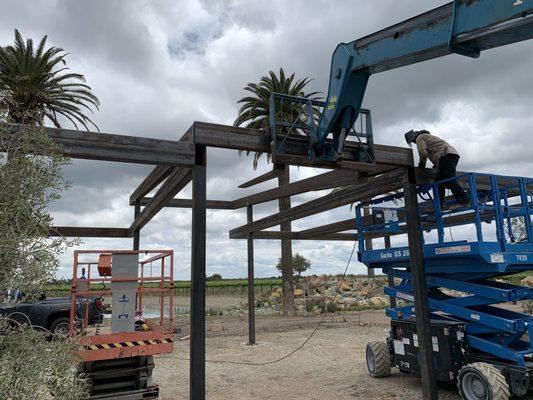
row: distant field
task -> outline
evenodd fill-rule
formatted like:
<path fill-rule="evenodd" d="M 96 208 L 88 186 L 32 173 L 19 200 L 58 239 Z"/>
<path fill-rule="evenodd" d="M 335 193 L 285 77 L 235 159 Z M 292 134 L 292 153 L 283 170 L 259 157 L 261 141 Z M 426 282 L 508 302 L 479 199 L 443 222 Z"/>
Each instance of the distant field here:
<path fill-rule="evenodd" d="M 207 294 L 212 294 L 216 295 L 223 294 L 244 294 L 247 290 L 247 279 L 233 279 L 211 280 L 206 281 Z M 283 284 L 280 276 L 276 278 L 254 278 L 254 285 L 261 294 Z M 47 285 L 44 289 L 49 296 L 68 296 L 71 288 L 70 284 L 64 284 Z M 174 282 L 175 293 L 179 295 L 187 295 L 190 290 L 190 281 L 180 280 Z M 91 290 L 101 290 L 104 286 L 101 284 L 91 284 Z M 159 283 L 146 283 L 144 287 L 158 287 Z M 364 278 L 367 276 L 361 275 L 349 275 L 352 277 L 359 277 Z M 379 275 L 375 278 L 379 280 L 384 279 L 384 275 Z M 110 282 L 105 285 L 106 289 L 110 287 Z M 333 275 L 331 278 L 334 279 Z"/>
<path fill-rule="evenodd" d="M 247 279 L 223 279 L 221 280 L 209 280 L 206 282 L 207 294 L 236 294 L 245 293 L 247 289 Z M 256 278 L 253 285 L 261 291 L 265 290 L 270 290 L 274 287 L 282 285 L 281 278 Z M 71 284 L 62 284 L 60 285 L 47 285 L 44 289 L 48 296 L 67 296 L 70 292 Z M 190 281 L 179 280 L 174 282 L 175 293 L 180 294 L 187 295 L 191 289 Z M 91 290 L 101 290 L 105 286 L 99 283 L 91 285 Z M 143 285 L 146 287 L 158 287 L 159 283 L 154 282 Z M 104 288 L 109 289 L 111 284 L 107 283 Z"/>
<path fill-rule="evenodd" d="M 228 287 L 247 286 L 247 279 L 223 279 L 221 280 L 209 280 L 205 283 L 207 287 Z M 259 286 L 263 285 L 270 286 L 281 285 L 281 278 L 257 278 L 254 280 L 255 286 Z M 64 284 L 60 285 L 51 285 L 45 286 L 45 291 L 59 291 L 70 290 L 71 286 L 70 284 Z M 179 280 L 174 282 L 174 288 L 190 288 L 190 281 Z M 103 288 L 103 284 L 91 284 L 91 290 L 99 290 Z M 145 287 L 155 287 L 160 286 L 156 283 L 146 283 Z M 105 286 L 109 287 L 109 283 Z"/>

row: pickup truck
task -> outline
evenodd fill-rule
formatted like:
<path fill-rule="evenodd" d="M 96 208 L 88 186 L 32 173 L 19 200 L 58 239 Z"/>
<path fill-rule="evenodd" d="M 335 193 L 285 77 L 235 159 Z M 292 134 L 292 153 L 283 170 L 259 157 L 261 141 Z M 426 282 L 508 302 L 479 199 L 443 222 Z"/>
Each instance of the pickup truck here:
<path fill-rule="evenodd" d="M 41 327 L 47 329 L 53 334 L 59 336 L 66 336 L 69 330 L 70 310 L 70 298 L 55 298 L 51 299 L 44 299 L 32 301 L 6 302 L 0 303 L 0 316 L 8 317 L 20 323 L 29 323 L 37 328 Z M 88 313 L 88 320 L 91 325 L 98 324 L 103 321 L 103 302 L 102 298 L 96 297 L 90 297 L 88 300 L 82 299 L 77 303 L 76 310 L 76 315 L 81 318 L 85 309 L 85 305 L 87 301 L 89 302 Z"/>

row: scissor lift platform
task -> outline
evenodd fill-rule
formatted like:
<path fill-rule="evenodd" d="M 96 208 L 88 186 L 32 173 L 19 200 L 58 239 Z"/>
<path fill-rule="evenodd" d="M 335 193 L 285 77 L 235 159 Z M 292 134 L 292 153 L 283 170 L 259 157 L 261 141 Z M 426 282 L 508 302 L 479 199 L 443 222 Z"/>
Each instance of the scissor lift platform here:
<path fill-rule="evenodd" d="M 77 340 L 82 348 L 79 355 L 82 361 L 78 366 L 78 373 L 87 379 L 92 400 L 116 399 L 133 400 L 143 400 L 159 398 L 159 388 L 153 381 L 154 355 L 172 353 L 173 349 L 173 293 L 174 289 L 173 268 L 173 250 L 143 250 L 139 251 L 115 250 L 76 250 L 74 254 L 73 277 L 71 291 L 71 311 L 69 329 L 69 335 Z M 106 300 L 118 299 L 114 306 L 122 302 L 130 305 L 128 309 L 112 309 L 113 316 L 118 316 L 108 325 L 91 328 L 88 323 L 88 310 L 86 306 L 82 315 L 77 315 L 75 305 L 84 299 L 94 295 L 101 296 Z M 127 277 L 120 274 L 114 275 L 113 270 L 118 270 L 118 264 L 113 268 L 112 261 L 114 256 L 134 256 L 134 262 L 127 265 L 128 271 Z M 160 309 L 158 318 L 145 318 L 143 311 L 143 297 L 145 301 L 151 294 L 151 300 L 157 300 Z M 120 324 L 114 325 L 116 321 L 120 323 L 124 316 L 129 319 L 131 327 Z M 155 275 L 152 274 L 152 263 L 155 263 Z"/>
<path fill-rule="evenodd" d="M 429 306 L 433 323 L 438 321 L 464 325 L 464 337 L 457 333 L 451 346 L 443 346 L 437 333 L 433 337 L 434 362 L 441 381 L 457 381 L 463 399 L 482 399 L 492 391 L 499 393 L 495 398 L 507 398 L 511 395 L 524 397 L 533 384 L 533 321 L 533 316 L 517 311 L 509 303 L 533 299 L 533 288 L 518 286 L 496 279 L 501 276 L 514 274 L 533 269 L 532 217 L 533 213 L 533 180 L 529 178 L 474 174 L 466 174 L 455 178 L 469 193 L 470 205 L 460 205 L 449 199 L 441 206 L 438 194 L 439 185 L 446 185 L 451 179 L 419 188 L 419 210 L 423 229 L 424 259 Z M 356 207 L 356 223 L 359 235 L 359 260 L 371 268 L 381 268 L 385 274 L 395 278 L 395 284 L 384 289 L 386 294 L 402 301 L 399 307 L 386 309 L 387 314 L 391 319 L 391 331 L 387 347 L 392 364 L 407 372 L 417 373 L 408 354 L 418 353 L 415 322 L 416 318 L 408 247 L 401 245 L 405 242 L 406 226 L 402 192 L 362 203 Z M 366 248 L 370 238 L 387 237 L 398 237 L 397 246 L 381 249 Z M 380 349 L 374 342 L 367 350 L 367 359 L 370 358 L 369 369 L 376 368 L 375 360 Z M 369 206 L 373 213 L 365 218 L 360 210 Z M 463 235 L 465 240 L 453 240 L 454 230 L 456 236 Z M 438 327 L 432 326 L 432 332 L 440 332 Z M 410 323 L 412 328 L 407 329 L 402 323 Z M 441 332 L 449 332 L 447 327 Z M 461 352 L 451 350 L 461 348 Z"/>

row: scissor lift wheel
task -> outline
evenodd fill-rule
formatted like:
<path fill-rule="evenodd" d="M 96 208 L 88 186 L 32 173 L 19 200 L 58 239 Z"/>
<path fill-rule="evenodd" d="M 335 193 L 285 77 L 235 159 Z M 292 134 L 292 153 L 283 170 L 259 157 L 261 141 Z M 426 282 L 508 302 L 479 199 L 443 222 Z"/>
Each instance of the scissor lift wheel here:
<path fill-rule="evenodd" d="M 508 400 L 510 396 L 509 386 L 505 378 L 497 368 L 489 364 L 480 362 L 469 364 L 462 368 L 458 376 L 457 384 L 462 398 L 466 400 Z"/>
<path fill-rule="evenodd" d="M 368 370 L 371 376 L 377 378 L 389 376 L 391 373 L 391 359 L 387 344 L 383 342 L 371 342 L 367 344 L 366 351 L 366 361 Z"/>

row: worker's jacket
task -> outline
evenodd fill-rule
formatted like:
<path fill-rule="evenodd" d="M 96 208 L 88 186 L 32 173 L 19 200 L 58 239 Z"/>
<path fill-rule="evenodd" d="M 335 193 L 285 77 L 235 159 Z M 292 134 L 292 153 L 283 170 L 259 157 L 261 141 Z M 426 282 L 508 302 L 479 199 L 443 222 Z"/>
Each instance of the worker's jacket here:
<path fill-rule="evenodd" d="M 460 156 L 456 149 L 444 140 L 436 136 L 429 134 L 419 134 L 416 139 L 416 143 L 420 159 L 420 164 L 425 166 L 426 161 L 428 159 L 433 163 L 435 167 L 438 167 L 439 159 L 443 156 L 449 154 L 454 154 Z"/>

